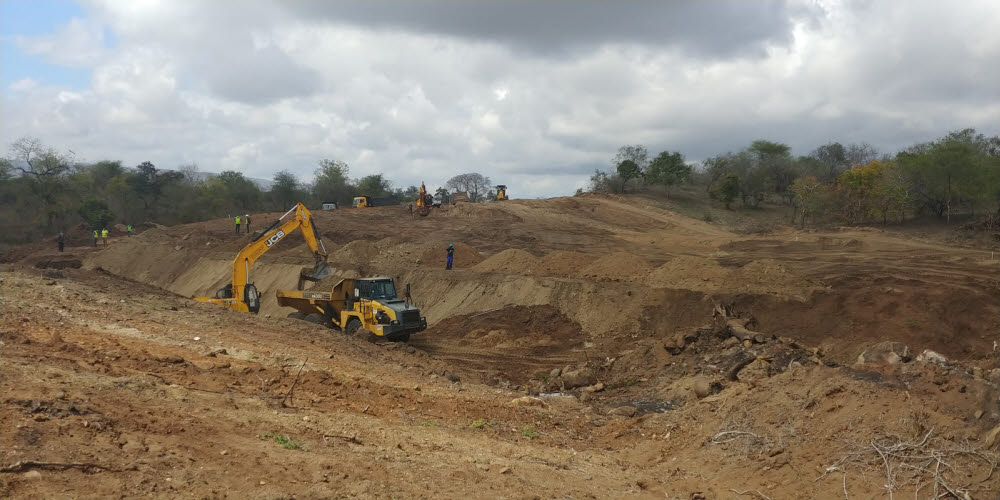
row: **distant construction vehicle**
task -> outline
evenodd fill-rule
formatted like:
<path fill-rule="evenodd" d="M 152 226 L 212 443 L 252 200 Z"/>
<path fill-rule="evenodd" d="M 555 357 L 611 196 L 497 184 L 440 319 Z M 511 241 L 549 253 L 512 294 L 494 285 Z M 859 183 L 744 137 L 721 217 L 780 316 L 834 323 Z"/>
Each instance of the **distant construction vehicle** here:
<path fill-rule="evenodd" d="M 353 198 L 353 207 L 358 208 L 382 206 L 390 206 L 399 204 L 398 200 L 394 197 L 381 197 L 359 196 Z"/>
<path fill-rule="evenodd" d="M 431 206 L 433 206 L 434 201 L 432 196 L 428 194 L 424 182 L 422 182 L 419 189 L 418 198 L 416 201 L 419 216 L 425 216 L 429 215 Z"/>
<path fill-rule="evenodd" d="M 299 289 L 305 280 L 316 281 L 332 274 L 326 259 L 328 254 L 313 224 L 311 214 L 302 203 L 298 203 L 270 226 L 266 228 L 239 252 L 233 262 L 231 283 L 216 291 L 215 297 L 194 297 L 194 300 L 222 305 L 238 311 L 257 313 L 260 308 L 260 294 L 250 278 L 250 270 L 254 262 L 280 240 L 296 229 L 300 229 L 303 236 L 315 259 L 315 266 L 311 273 L 302 272 L 299 277 Z M 282 221 L 294 213 L 294 217 L 282 224 Z"/>
<path fill-rule="evenodd" d="M 397 297 L 396 287 L 392 278 L 384 277 L 346 278 L 336 283 L 330 291 L 307 290 L 278 290 L 276 294 L 278 305 L 295 308 L 298 317 L 341 330 L 350 335 L 354 335 L 363 327 L 377 337 L 383 337 L 391 341 L 408 341 L 411 334 L 425 330 L 427 326 L 426 318 L 421 315 L 420 309 Z M 409 284 L 405 295 L 409 297 Z"/>
<path fill-rule="evenodd" d="M 468 192 L 456 191 L 450 195 L 450 201 L 451 205 L 455 205 L 459 202 L 469 202 Z"/>
<path fill-rule="evenodd" d="M 496 201 L 505 201 L 509 199 L 506 192 L 508 188 L 504 185 L 495 185 L 496 191 L 494 199 Z"/>

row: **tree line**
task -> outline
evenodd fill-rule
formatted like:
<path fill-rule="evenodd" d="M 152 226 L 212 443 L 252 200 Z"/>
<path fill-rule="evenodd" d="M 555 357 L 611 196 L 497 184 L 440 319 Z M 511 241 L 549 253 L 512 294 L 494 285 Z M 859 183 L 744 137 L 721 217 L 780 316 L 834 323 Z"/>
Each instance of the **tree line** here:
<path fill-rule="evenodd" d="M 804 156 L 794 156 L 787 144 L 757 139 L 744 149 L 711 157 L 696 165 L 689 164 L 679 152 L 662 152 L 653 159 L 642 145 L 623 145 L 611 161 L 612 170 L 595 172 L 590 181 L 591 191 L 620 192 L 658 185 L 668 187 L 687 182 L 703 186 L 709 196 L 730 209 L 735 202 L 746 208 L 756 208 L 766 201 L 783 204 L 792 208 L 794 221 L 799 224 L 837 222 L 851 224 L 902 222 L 908 217 L 931 214 L 949 221 L 956 214 L 973 215 L 995 210 L 1000 217 L 1000 136 L 988 137 L 970 128 L 950 133 L 934 141 L 916 144 L 894 154 L 885 154 L 866 143 L 844 145 L 838 142 L 822 145 Z"/>
<path fill-rule="evenodd" d="M 182 165 L 174 169 L 163 169 L 148 161 L 129 167 L 116 160 L 104 160 L 91 163 L 76 161 L 71 151 L 60 151 L 30 136 L 14 141 L 0 164 L 0 244 L 18 244 L 52 236 L 83 224 L 88 230 L 108 227 L 116 223 L 137 225 L 146 222 L 170 225 L 268 211 L 282 211 L 300 201 L 316 209 L 324 202 L 334 202 L 343 207 L 350 207 L 354 196 L 395 197 L 403 204 L 416 202 L 419 191 L 417 186 L 396 187 L 382 174 L 373 174 L 351 179 L 348 163 L 325 159 L 318 161 L 313 182 L 304 182 L 292 172 L 283 170 L 273 175 L 268 189 L 237 171 L 225 171 L 218 174 L 202 173 L 195 164 Z M 430 192 L 446 203 L 451 191 L 467 191 L 470 201 L 483 201 L 491 188 L 489 178 L 477 173 L 455 175 L 444 185 Z"/>

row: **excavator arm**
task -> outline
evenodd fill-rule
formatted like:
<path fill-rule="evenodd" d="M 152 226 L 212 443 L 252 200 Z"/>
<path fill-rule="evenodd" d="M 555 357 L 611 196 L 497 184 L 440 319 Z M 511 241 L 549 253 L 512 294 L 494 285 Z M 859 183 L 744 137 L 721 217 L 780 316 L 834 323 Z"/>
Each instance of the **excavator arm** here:
<path fill-rule="evenodd" d="M 296 229 L 300 229 L 307 245 L 315 257 L 315 266 L 311 273 L 301 273 L 299 279 L 299 286 L 301 290 L 303 280 L 317 281 L 332 274 L 326 260 L 328 254 L 314 226 L 310 212 L 302 203 L 298 203 L 270 226 L 265 229 L 238 253 L 233 262 L 231 283 L 218 292 L 215 298 L 207 297 L 196 297 L 195 300 L 218 303 L 240 311 L 256 313 L 259 309 L 259 294 L 250 280 L 250 270 L 255 261 L 277 243 Z"/>

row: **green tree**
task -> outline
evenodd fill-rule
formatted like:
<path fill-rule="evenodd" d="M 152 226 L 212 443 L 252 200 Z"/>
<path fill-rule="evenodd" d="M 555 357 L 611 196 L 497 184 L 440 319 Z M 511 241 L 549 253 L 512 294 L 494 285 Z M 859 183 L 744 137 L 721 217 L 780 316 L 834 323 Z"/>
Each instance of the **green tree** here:
<path fill-rule="evenodd" d="M 621 187 L 621 192 L 624 193 L 627 182 L 632 179 L 638 178 L 641 172 L 639 165 L 635 161 L 628 159 L 622 161 L 617 165 L 616 170 L 618 177 L 622 180 Z"/>
<path fill-rule="evenodd" d="M 349 206 L 355 191 L 349 180 L 349 166 L 344 162 L 325 159 L 319 162 L 319 166 L 315 171 L 315 180 L 312 188 L 314 197 L 320 202 L 336 202 L 341 206 Z"/>
<path fill-rule="evenodd" d="M 790 189 L 795 194 L 795 206 L 800 219 L 799 224 L 801 228 L 805 225 L 807 218 L 813 217 L 820 212 L 826 207 L 828 198 L 828 192 L 827 185 L 823 183 L 813 176 L 807 176 L 798 178 L 794 181 Z"/>
<path fill-rule="evenodd" d="M 840 173 L 848 167 L 847 151 L 845 147 L 838 142 L 833 142 L 816 148 L 810 155 L 810 158 L 814 159 L 824 166 L 820 179 L 829 182 L 835 180 Z"/>
<path fill-rule="evenodd" d="M 449 193 L 447 189 L 443 187 L 440 187 L 435 190 L 434 195 L 435 193 L 435 198 L 443 204 L 449 203 L 450 199 Z"/>
<path fill-rule="evenodd" d="M 254 183 L 245 177 L 242 173 L 234 171 L 224 171 L 218 175 L 218 179 L 224 187 L 228 204 L 228 208 L 234 213 L 240 214 L 258 209 L 262 193 L 259 187 Z"/>
<path fill-rule="evenodd" d="M 274 175 L 270 191 L 270 195 L 277 208 L 282 209 L 286 209 L 294 204 L 299 196 L 299 183 L 297 177 L 287 170 L 282 170 Z"/>
<path fill-rule="evenodd" d="M 669 194 L 669 187 L 685 182 L 691 176 L 692 168 L 685 163 L 683 155 L 678 152 L 671 153 L 664 150 L 655 158 L 650 163 L 647 174 L 647 179 L 654 183 L 660 184 L 666 186 Z"/>
<path fill-rule="evenodd" d="M 93 199 L 89 199 L 83 203 L 79 210 L 80 217 L 87 223 L 90 228 L 97 229 L 102 229 L 108 227 L 109 223 L 115 218 L 115 214 L 110 209 L 107 203 L 101 200 Z"/>
<path fill-rule="evenodd" d="M 726 209 L 730 209 L 731 204 L 740 194 L 740 179 L 738 175 L 734 173 L 727 173 L 713 185 L 711 192 L 713 198 L 723 201 Z"/>
<path fill-rule="evenodd" d="M 384 178 L 383 174 L 371 174 L 361 178 L 356 181 L 356 186 L 358 191 L 361 195 L 373 197 L 383 197 L 391 194 L 391 182 Z"/>

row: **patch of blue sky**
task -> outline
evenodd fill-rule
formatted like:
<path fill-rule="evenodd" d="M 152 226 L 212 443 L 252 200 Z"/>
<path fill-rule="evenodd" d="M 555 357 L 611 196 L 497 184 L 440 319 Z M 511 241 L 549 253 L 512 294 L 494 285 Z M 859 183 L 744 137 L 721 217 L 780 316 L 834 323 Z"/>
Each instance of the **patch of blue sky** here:
<path fill-rule="evenodd" d="M 86 18 L 86 12 L 79 3 L 66 0 L 0 0 L 0 89 L 7 90 L 12 83 L 28 78 L 35 80 L 40 84 L 82 89 L 90 85 L 91 69 L 68 67 L 47 62 L 39 55 L 31 54 L 20 47 L 17 42 L 17 36 L 39 36 L 55 32 L 74 18 Z M 113 42 L 114 37 L 105 38 Z"/>

